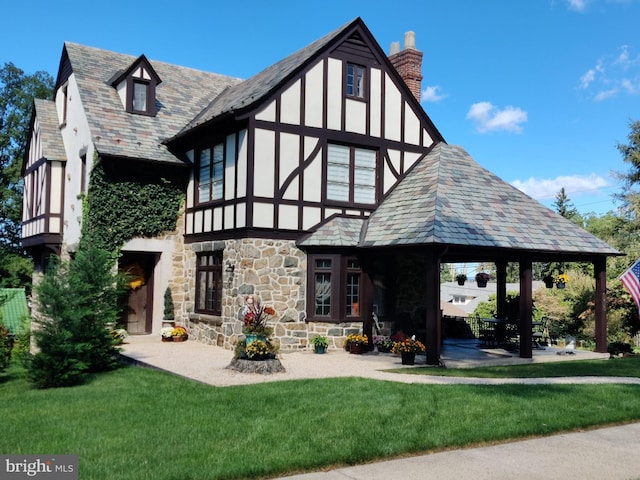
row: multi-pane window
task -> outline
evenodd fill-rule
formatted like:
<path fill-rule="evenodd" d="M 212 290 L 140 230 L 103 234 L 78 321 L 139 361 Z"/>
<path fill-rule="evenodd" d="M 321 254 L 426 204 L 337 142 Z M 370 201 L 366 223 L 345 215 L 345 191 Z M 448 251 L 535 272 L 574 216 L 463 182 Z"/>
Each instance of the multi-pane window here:
<path fill-rule="evenodd" d="M 309 298 L 313 298 L 313 303 L 309 305 L 308 314 L 310 319 L 325 321 L 357 321 L 361 319 L 362 285 L 362 272 L 358 261 L 353 257 L 345 257 L 333 255 L 310 255 L 309 260 L 310 269 L 309 276 Z"/>
<path fill-rule="evenodd" d="M 356 259 L 347 259 L 346 276 L 345 289 L 346 287 L 346 293 L 345 314 L 348 316 L 359 316 L 360 308 L 360 285 L 361 273 L 359 264 Z"/>
<path fill-rule="evenodd" d="M 200 151 L 199 158 L 198 198 L 198 202 L 201 203 L 222 199 L 223 195 L 224 159 L 224 145 L 221 143 L 211 148 L 207 148 Z"/>
<path fill-rule="evenodd" d="M 365 73 L 366 69 L 364 67 L 349 63 L 347 64 L 346 83 L 346 92 L 347 96 L 359 98 L 365 98 L 364 89 Z"/>
<path fill-rule="evenodd" d="M 197 255 L 196 274 L 196 312 L 206 313 L 216 315 L 221 315 L 222 291 L 222 252 L 211 252 Z"/>
<path fill-rule="evenodd" d="M 346 145 L 329 144 L 327 150 L 327 199 L 347 203 L 374 204 L 376 199 L 376 164 L 377 158 L 376 151 L 367 149 L 345 146 Z"/>
<path fill-rule="evenodd" d="M 314 277 L 315 291 L 315 315 L 323 317 L 324 316 L 331 316 L 331 293 L 332 259 L 315 259 L 315 273 Z"/>

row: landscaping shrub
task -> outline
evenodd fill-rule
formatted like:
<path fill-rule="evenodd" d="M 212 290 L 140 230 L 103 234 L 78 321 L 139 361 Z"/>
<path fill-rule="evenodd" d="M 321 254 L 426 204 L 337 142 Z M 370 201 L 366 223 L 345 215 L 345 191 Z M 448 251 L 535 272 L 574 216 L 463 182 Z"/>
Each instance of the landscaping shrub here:
<path fill-rule="evenodd" d="M 607 350 L 610 355 L 615 356 L 621 354 L 631 354 L 633 350 L 632 345 L 628 344 L 628 343 L 616 341 L 617 342 L 612 342 L 608 344 Z"/>
<path fill-rule="evenodd" d="M 27 359 L 30 380 L 38 387 L 43 388 L 75 385 L 84 382 L 88 373 L 110 370 L 119 365 L 118 349 L 114 344 L 106 325 L 117 322 L 121 313 L 120 295 L 123 291 L 124 283 L 113 267 L 114 263 L 113 257 L 106 251 L 94 248 L 89 245 L 78 252 L 73 260 L 61 262 L 55 261 L 42 280 L 35 288 L 38 307 L 37 328 L 33 334 L 39 351 Z"/>

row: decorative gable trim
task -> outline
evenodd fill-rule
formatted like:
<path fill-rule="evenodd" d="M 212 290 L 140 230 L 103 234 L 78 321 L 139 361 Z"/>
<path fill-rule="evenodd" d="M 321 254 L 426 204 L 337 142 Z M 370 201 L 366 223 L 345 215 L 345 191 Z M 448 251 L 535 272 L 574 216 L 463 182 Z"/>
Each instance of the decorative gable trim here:
<path fill-rule="evenodd" d="M 156 88 L 162 81 L 148 60 L 145 55 L 141 55 L 124 72 L 120 73 L 109 82 L 116 90 L 127 112 L 140 115 L 155 116 L 157 112 L 156 103 Z"/>

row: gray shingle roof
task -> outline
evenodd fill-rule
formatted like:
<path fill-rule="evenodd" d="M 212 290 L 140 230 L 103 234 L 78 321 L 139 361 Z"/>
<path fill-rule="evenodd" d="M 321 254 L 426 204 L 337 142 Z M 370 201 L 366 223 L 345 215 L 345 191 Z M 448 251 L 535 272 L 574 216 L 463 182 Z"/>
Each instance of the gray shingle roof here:
<path fill-rule="evenodd" d="M 544 206 L 482 167 L 461 147 L 448 145 L 441 142 L 402 180 L 369 218 L 361 246 L 369 247 L 399 245 L 447 244 L 454 245 L 570 253 L 615 255 L 620 253 L 606 243 Z"/>
<path fill-rule="evenodd" d="M 34 99 L 35 112 L 40 126 L 40 139 L 42 151 L 48 160 L 59 161 L 65 161 L 67 160 L 55 105 L 53 101 L 38 99 Z"/>
<path fill-rule="evenodd" d="M 309 236 L 297 243 L 301 246 L 307 247 L 318 246 L 353 247 L 358 245 L 362 229 L 365 222 L 364 218 L 344 217 L 334 217 L 325 223 Z"/>
<path fill-rule="evenodd" d="M 80 92 L 80 100 L 87 114 L 93 141 L 100 154 L 146 159 L 166 163 L 182 163 L 161 143 L 167 138 L 175 135 L 214 98 L 228 87 L 240 83 L 240 79 L 205 72 L 151 60 L 149 61 L 163 82 L 157 86 L 156 95 L 158 110 L 156 117 L 131 114 L 126 112 L 115 89 L 108 82 L 117 74 L 128 68 L 138 57 L 103 50 L 67 42 L 65 46 Z"/>
<path fill-rule="evenodd" d="M 266 96 L 282 83 L 287 77 L 300 68 L 317 53 L 346 30 L 361 20 L 358 18 L 342 26 L 278 62 L 272 65 L 256 75 L 235 86 L 228 89 L 218 96 L 183 129 L 183 133 L 197 126 L 205 123 L 227 113 L 231 113 L 256 103 Z"/>

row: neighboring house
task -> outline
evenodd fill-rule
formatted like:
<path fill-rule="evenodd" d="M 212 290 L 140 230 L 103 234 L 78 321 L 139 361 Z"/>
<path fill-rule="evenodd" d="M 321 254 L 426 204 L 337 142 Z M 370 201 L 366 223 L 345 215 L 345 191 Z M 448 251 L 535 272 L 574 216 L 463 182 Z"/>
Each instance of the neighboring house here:
<path fill-rule="evenodd" d="M 11 335 L 19 334 L 29 327 L 30 320 L 29 310 L 25 293 L 25 289 L 21 288 L 0 288 L 0 324 L 6 327 Z"/>
<path fill-rule="evenodd" d="M 42 271 L 47 255 L 71 255 L 80 241 L 85 193 L 91 209 L 90 173 L 100 171 L 108 183 L 172 183 L 182 190 L 182 205 L 171 227 L 152 235 L 132 235 L 122 241 L 120 268 L 139 273 L 123 320 L 130 333 L 157 333 L 162 325 L 163 292 L 171 288 L 177 321 L 188 325 L 195 340 L 231 348 L 242 335 L 241 310 L 245 295 L 256 295 L 276 309 L 275 334 L 283 349 L 305 348 L 316 333 L 329 335 L 337 348 L 346 334 L 360 329 L 371 334 L 373 312 L 390 331 L 400 312 L 425 309 L 429 362 L 439 355 L 439 262 L 496 261 L 499 270 L 506 261 L 520 261 L 525 272 L 529 261 L 574 260 L 593 261 L 600 276 L 605 257 L 619 253 L 483 169 L 462 148 L 448 146 L 419 103 L 422 57 L 410 32 L 405 37 L 405 48 L 387 57 L 359 17 L 249 79 L 241 80 L 65 42 L 53 102 L 36 100 L 23 172 L 25 181 L 23 243 L 36 258 L 36 271 Z M 157 198 L 138 198 L 121 217 L 135 216 L 139 209 L 152 208 Z M 105 210 L 100 220 L 117 231 L 120 218 Z"/>
<path fill-rule="evenodd" d="M 497 284 L 494 282 L 489 282 L 486 287 L 481 288 L 473 281 L 467 281 L 464 285 L 460 285 L 456 282 L 446 282 L 441 285 L 441 296 L 442 302 L 447 304 L 446 309 L 450 306 L 456 308 L 459 312 L 455 314 L 455 310 L 444 310 L 443 315 L 456 316 L 470 316 L 474 311 L 479 303 L 488 301 L 490 295 L 497 295 Z M 520 287 L 519 283 L 506 283 L 506 292 L 520 292 Z M 544 287 L 544 283 L 540 281 L 533 281 L 532 285 L 533 291 Z"/>

